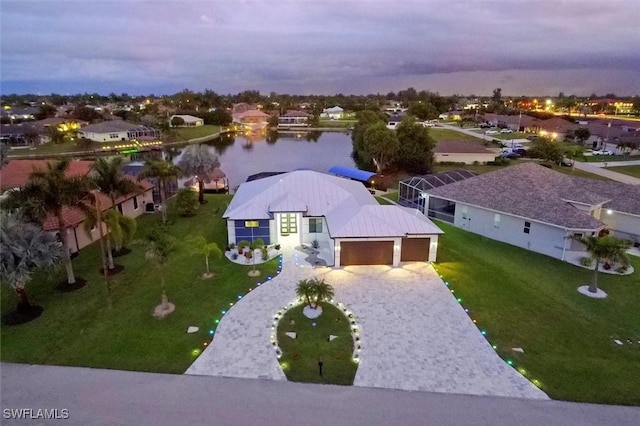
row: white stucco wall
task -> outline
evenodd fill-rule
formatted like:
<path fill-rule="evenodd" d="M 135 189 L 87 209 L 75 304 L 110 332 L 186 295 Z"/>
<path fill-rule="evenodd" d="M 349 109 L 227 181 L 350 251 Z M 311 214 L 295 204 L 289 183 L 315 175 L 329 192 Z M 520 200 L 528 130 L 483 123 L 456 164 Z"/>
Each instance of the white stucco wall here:
<path fill-rule="evenodd" d="M 557 258 L 562 259 L 564 246 L 568 248 L 569 244 L 565 238 L 567 234 L 565 230 L 561 228 L 501 213 L 498 227 L 495 226 L 495 212 L 466 205 L 467 211 L 467 219 L 462 219 L 464 203 L 457 203 L 455 214 L 454 225 L 489 238 Z M 524 233 L 525 221 L 530 222 L 530 234 Z"/>
<path fill-rule="evenodd" d="M 628 238 L 631 236 L 640 236 L 640 216 L 603 209 L 601 215 L 600 220 L 606 224 L 613 232 L 617 237 Z"/>
<path fill-rule="evenodd" d="M 123 138 L 125 141 L 129 140 L 127 131 L 115 132 L 104 133 L 88 132 L 80 130 L 79 134 L 82 135 L 88 139 L 98 142 L 115 142 L 122 141 Z M 112 137 L 113 134 L 116 137 Z"/>

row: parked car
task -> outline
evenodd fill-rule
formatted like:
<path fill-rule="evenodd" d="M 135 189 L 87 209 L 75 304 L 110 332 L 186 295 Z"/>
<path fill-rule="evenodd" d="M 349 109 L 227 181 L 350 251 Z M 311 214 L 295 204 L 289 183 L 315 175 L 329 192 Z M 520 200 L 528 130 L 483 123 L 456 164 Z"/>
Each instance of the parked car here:
<path fill-rule="evenodd" d="M 519 154 L 515 152 L 505 152 L 507 153 L 502 153 L 501 156 L 502 158 L 513 159 L 520 158 L 520 154 Z"/>
<path fill-rule="evenodd" d="M 504 129 L 501 129 L 500 133 L 506 134 L 514 132 L 512 130 L 507 128 L 502 128 Z"/>
<path fill-rule="evenodd" d="M 532 141 L 538 139 L 538 136 L 536 135 L 529 135 L 531 136 L 527 136 L 526 139 Z"/>
<path fill-rule="evenodd" d="M 569 159 L 565 157 L 558 163 L 562 166 L 571 167 L 573 166 L 573 162 L 574 160 Z"/>
<path fill-rule="evenodd" d="M 521 156 L 526 156 L 527 152 L 527 150 L 523 148 L 515 148 L 517 149 L 513 149 L 513 151 Z"/>
<path fill-rule="evenodd" d="M 499 134 L 499 131 L 497 130 L 489 130 L 484 132 L 486 133 L 484 134 L 490 135 Z"/>
<path fill-rule="evenodd" d="M 484 122 L 485 123 L 480 123 L 479 126 L 481 128 L 491 128 L 492 126 L 491 124 Z"/>
<path fill-rule="evenodd" d="M 596 150 L 592 151 L 592 155 L 601 155 L 610 156 L 615 154 L 611 151 L 604 149 L 599 149 L 601 150 Z"/>

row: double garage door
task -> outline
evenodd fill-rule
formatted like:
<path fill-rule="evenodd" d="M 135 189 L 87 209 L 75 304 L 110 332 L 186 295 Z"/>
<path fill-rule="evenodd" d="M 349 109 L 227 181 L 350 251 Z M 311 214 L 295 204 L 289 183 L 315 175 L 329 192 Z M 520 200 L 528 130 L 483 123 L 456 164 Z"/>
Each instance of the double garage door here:
<path fill-rule="evenodd" d="M 393 265 L 393 241 L 342 241 L 340 245 L 340 264 L 344 266 L 351 265 Z M 428 258 L 429 244 L 429 238 L 402 238 L 401 261 L 426 261 Z"/>

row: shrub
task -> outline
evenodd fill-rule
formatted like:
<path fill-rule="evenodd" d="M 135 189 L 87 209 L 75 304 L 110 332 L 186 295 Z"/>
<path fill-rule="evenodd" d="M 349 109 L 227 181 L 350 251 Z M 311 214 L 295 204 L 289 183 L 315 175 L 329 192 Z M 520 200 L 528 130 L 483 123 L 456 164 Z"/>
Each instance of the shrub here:
<path fill-rule="evenodd" d="M 581 265 L 587 267 L 591 266 L 593 262 L 592 258 L 590 257 L 584 256 L 586 257 L 582 257 L 580 260 Z"/>
<path fill-rule="evenodd" d="M 265 246 L 264 245 L 261 249 L 261 256 L 263 261 L 267 261 L 268 259 L 268 248 Z"/>
<path fill-rule="evenodd" d="M 628 271 L 627 270 L 628 268 L 626 266 L 622 265 L 616 269 L 616 272 L 620 274 L 623 274 Z"/>
<path fill-rule="evenodd" d="M 233 253 L 231 257 L 232 257 L 233 260 L 237 260 L 239 255 L 237 253 Z"/>
<path fill-rule="evenodd" d="M 281 247 L 280 244 L 275 244 L 274 248 L 276 249 L 274 250 L 280 250 Z"/>
<path fill-rule="evenodd" d="M 188 188 L 183 188 L 178 191 L 176 198 L 176 206 L 179 214 L 184 217 L 194 216 L 198 207 L 198 197 L 197 193 L 192 190 Z"/>
<path fill-rule="evenodd" d="M 313 240 L 311 246 L 315 249 L 319 248 L 320 244 L 319 244 L 318 240 Z"/>

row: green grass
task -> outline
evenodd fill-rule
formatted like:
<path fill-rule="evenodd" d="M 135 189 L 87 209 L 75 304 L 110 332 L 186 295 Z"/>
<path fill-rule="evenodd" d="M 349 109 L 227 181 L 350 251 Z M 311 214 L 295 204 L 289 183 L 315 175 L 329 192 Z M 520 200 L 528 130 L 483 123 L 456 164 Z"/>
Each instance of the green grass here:
<path fill-rule="evenodd" d="M 509 165 L 502 166 L 494 165 L 486 165 L 480 164 L 476 165 L 470 164 L 462 165 L 464 164 L 444 164 L 436 163 L 434 167 L 434 173 L 439 173 L 459 169 L 468 170 L 480 174 L 499 170 L 503 168 L 518 164 L 524 160 L 510 160 Z M 565 174 L 572 176 L 588 178 L 598 180 L 609 181 L 611 180 L 605 177 L 569 167 L 553 166 L 553 170 Z"/>
<path fill-rule="evenodd" d="M 167 230 L 179 240 L 178 250 L 171 258 L 165 274 L 168 298 L 176 305 L 176 311 L 163 320 L 154 319 L 151 314 L 155 306 L 159 304 L 161 295 L 159 272 L 151 267 L 145 259 L 143 247 L 135 247 L 129 255 L 115 259 L 117 264 L 125 265 L 125 270 L 112 278 L 114 309 L 107 311 L 105 285 L 99 271 L 99 247 L 95 244 L 84 249 L 74 261 L 75 274 L 88 280 L 87 286 L 73 293 L 58 293 L 54 287 L 66 277 L 63 269 L 52 274 L 38 273 L 26 289 L 32 301 L 46 308 L 41 317 L 29 323 L 11 327 L 2 325 L 0 329 L 2 342 L 0 353 L 2 361 L 11 362 L 76 366 L 171 373 L 183 373 L 210 339 L 209 330 L 215 328 L 215 320 L 221 318 L 221 311 L 227 309 L 259 281 L 263 281 L 267 275 L 274 275 L 277 268 L 277 258 L 256 267 L 263 273 L 257 279 L 246 276 L 251 267 L 231 263 L 224 257 L 210 261 L 215 277 L 210 280 L 201 280 L 200 275 L 205 272 L 205 257 L 191 254 L 187 238 L 193 235 L 203 235 L 209 241 L 216 242 L 223 250 L 226 244 L 226 222 L 221 216 L 231 197 L 227 195 L 207 195 L 208 203 L 201 207 L 196 216 L 189 218 L 175 217 Z M 160 225 L 160 214 L 142 216 L 138 221 L 138 237 Z M 4 283 L 1 298 L 2 313 L 14 310 L 15 295 Z M 188 326 L 196 326 L 201 329 L 192 335 L 185 332 Z"/>
<path fill-rule="evenodd" d="M 477 138 L 470 135 L 453 130 L 447 129 L 435 128 L 431 127 L 433 128 L 429 128 L 429 134 L 436 142 L 452 140 L 457 141 L 463 141 L 484 142 L 480 137 Z"/>
<path fill-rule="evenodd" d="M 192 139 L 200 138 L 213 135 L 220 132 L 221 127 L 217 125 L 202 125 L 204 126 L 193 127 L 177 128 L 171 129 L 172 139 L 174 141 L 186 141 Z"/>
<path fill-rule="evenodd" d="M 593 272 L 554 259 L 482 237 L 459 229 L 445 223 L 437 223 L 446 232 L 440 239 L 437 268 L 480 328 L 487 331 L 487 337 L 503 359 L 512 359 L 516 367 L 525 369 L 527 378 L 539 380 L 542 389 L 553 399 L 610 404 L 640 405 L 640 342 L 640 318 L 638 307 L 640 303 L 640 260 L 636 257 L 631 259 L 636 272 L 627 276 L 599 275 L 600 287 L 610 295 L 604 300 L 592 299 L 579 294 L 576 288 L 590 282 Z M 522 347 L 526 353 L 520 354 L 510 350 L 514 347 Z M 615 345 L 614 338 L 626 343 L 622 346 Z"/>
<path fill-rule="evenodd" d="M 356 374 L 357 365 L 352 358 L 354 344 L 348 319 L 337 307 L 326 303 L 320 303 L 323 313 L 316 319 L 306 318 L 302 312 L 305 305 L 299 305 L 287 311 L 279 323 L 277 333 L 278 343 L 283 353 L 280 363 L 288 380 L 296 382 L 335 384 L 340 385 L 352 385 Z M 319 375 L 318 362 L 321 358 L 323 363 L 323 377 Z M 292 339 L 285 334 L 287 332 L 296 332 L 296 338 Z M 330 342 L 327 337 L 331 334 L 339 337 Z"/>
<path fill-rule="evenodd" d="M 394 204 L 384 198 L 379 196 L 376 197 L 376 199 L 380 205 L 391 205 Z"/>
<path fill-rule="evenodd" d="M 520 139 L 526 139 L 526 137 L 531 135 L 530 133 L 520 132 L 516 132 L 512 133 L 504 133 L 506 134 L 501 133 L 493 135 L 487 135 L 494 138 L 503 140 Z"/>
<path fill-rule="evenodd" d="M 622 166 L 618 167 L 618 166 L 610 168 L 608 169 L 615 172 L 617 172 L 622 173 L 627 175 L 635 177 L 640 178 L 640 165 L 636 165 L 634 166 Z"/>
<path fill-rule="evenodd" d="M 608 162 L 606 163 L 613 162 L 622 161 L 639 160 L 640 156 L 611 155 L 610 156 L 598 155 L 594 156 L 590 155 L 588 156 L 584 156 L 577 159 L 578 161 L 589 162 Z"/>
<path fill-rule="evenodd" d="M 349 128 L 356 124 L 357 120 L 342 119 L 340 120 L 332 120 L 320 119 L 319 122 L 319 127 L 324 128 Z"/>

